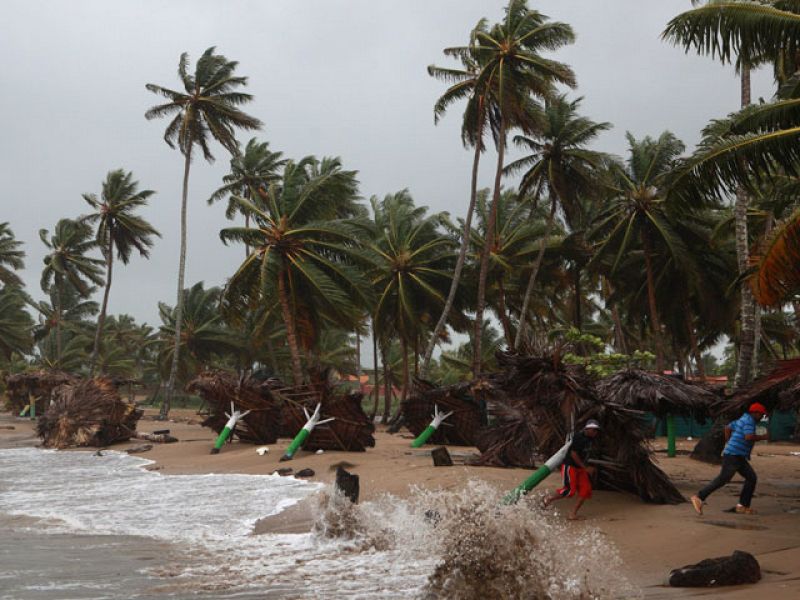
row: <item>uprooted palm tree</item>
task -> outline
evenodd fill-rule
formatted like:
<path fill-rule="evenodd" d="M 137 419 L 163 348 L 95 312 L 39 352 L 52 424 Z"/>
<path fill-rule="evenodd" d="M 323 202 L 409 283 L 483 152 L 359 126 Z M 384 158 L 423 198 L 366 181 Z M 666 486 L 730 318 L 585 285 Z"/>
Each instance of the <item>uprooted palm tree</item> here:
<path fill-rule="evenodd" d="M 153 107 L 144 114 L 148 120 L 163 117 L 172 117 L 164 133 L 164 140 L 172 148 L 177 147 L 184 156 L 184 171 L 181 203 L 180 250 L 177 287 L 175 345 L 165 397 L 161 409 L 162 418 L 168 414 L 178 368 L 181 340 L 182 306 L 186 257 L 188 183 L 192 154 L 196 147 L 201 150 L 205 159 L 210 162 L 214 159 L 209 147 L 212 137 L 234 156 L 239 153 L 238 143 L 235 137 L 235 129 L 254 130 L 262 127 L 259 120 L 243 112 L 239 107 L 251 101 L 253 96 L 238 90 L 247 84 L 247 78 L 234 74 L 238 63 L 215 53 L 215 47 L 207 49 L 197 61 L 194 73 L 188 71 L 188 53 L 183 53 L 179 59 L 178 74 L 184 91 L 177 91 L 153 84 L 145 85 L 148 90 L 167 98 L 168 102 Z"/>
<path fill-rule="evenodd" d="M 81 220 L 88 223 L 96 223 L 96 239 L 106 260 L 106 283 L 95 335 L 89 371 L 91 377 L 94 372 L 104 327 L 112 278 L 115 251 L 120 261 L 127 265 L 135 249 L 141 257 L 147 258 L 155 236 L 160 236 L 159 232 L 135 211 L 146 206 L 147 200 L 154 192 L 150 190 L 138 190 L 138 182 L 133 180 L 133 174 L 120 169 L 109 172 L 103 184 L 100 199 L 94 194 L 84 194 L 83 198 L 90 206 L 94 212 Z"/>
<path fill-rule="evenodd" d="M 356 264 L 364 261 L 359 242 L 361 230 L 354 219 L 363 212 L 356 201 L 358 186 L 355 172 L 343 170 L 339 159 L 327 158 L 320 160 L 309 156 L 297 162 L 289 161 L 285 166 L 281 181 L 270 185 L 265 194 L 249 200 L 238 196 L 234 198 L 240 210 L 250 216 L 253 226 L 222 229 L 220 236 L 224 243 L 237 242 L 245 244 L 253 249 L 229 280 L 225 290 L 225 302 L 233 310 L 249 310 L 260 304 L 280 307 L 291 357 L 292 373 L 295 384 L 300 385 L 304 382 L 301 348 L 311 349 L 325 320 L 347 329 L 353 329 L 362 317 L 362 309 L 370 304 L 371 292 L 362 271 Z"/>

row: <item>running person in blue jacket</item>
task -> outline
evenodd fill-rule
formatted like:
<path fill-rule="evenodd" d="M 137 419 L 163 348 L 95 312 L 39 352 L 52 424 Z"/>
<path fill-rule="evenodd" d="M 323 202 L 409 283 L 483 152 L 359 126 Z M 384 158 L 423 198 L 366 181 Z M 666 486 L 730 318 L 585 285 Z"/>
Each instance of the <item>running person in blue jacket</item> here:
<path fill-rule="evenodd" d="M 725 427 L 725 437 L 726 443 L 723 453 L 721 470 L 718 476 L 694 496 L 692 496 L 691 501 L 696 512 L 701 515 L 704 502 L 710 494 L 727 484 L 738 471 L 745 480 L 736 509 L 736 513 L 751 514 L 755 512 L 750 505 L 757 481 L 757 475 L 749 463 L 750 456 L 754 442 L 769 439 L 769 435 L 756 435 L 756 424 L 766 415 L 766 409 L 761 403 L 753 403 L 745 414 Z"/>

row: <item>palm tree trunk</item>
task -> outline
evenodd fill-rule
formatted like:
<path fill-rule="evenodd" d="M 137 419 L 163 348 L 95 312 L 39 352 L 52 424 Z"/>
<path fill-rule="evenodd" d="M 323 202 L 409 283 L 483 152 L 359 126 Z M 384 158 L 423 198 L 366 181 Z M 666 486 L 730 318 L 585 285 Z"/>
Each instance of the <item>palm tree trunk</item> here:
<path fill-rule="evenodd" d="M 92 354 L 90 364 L 90 377 L 94 375 L 97 360 L 99 351 L 99 347 L 106 316 L 108 301 L 112 280 L 113 258 L 113 235 L 109 234 L 109 242 L 107 250 L 106 273 L 106 282 L 102 305 L 98 320 Z"/>
<path fill-rule="evenodd" d="M 358 331 L 355 332 L 356 340 L 356 356 L 355 373 L 359 380 L 359 388 L 361 388 L 361 384 L 360 377 L 362 371 L 361 368 L 361 350 L 360 335 Z"/>
<path fill-rule="evenodd" d="M 410 378 L 410 372 L 408 354 L 408 345 L 405 339 L 401 337 L 402 366 L 403 372 L 403 384 L 401 394 L 401 408 L 407 397 Z"/>
<path fill-rule="evenodd" d="M 664 371 L 664 354 L 661 333 L 661 328 L 657 308 L 652 260 L 652 250 L 650 240 L 643 229 L 641 236 L 644 249 L 644 254 L 646 266 L 648 297 L 651 326 L 652 334 L 654 339 L 656 354 L 656 370 L 660 374 Z"/>
<path fill-rule="evenodd" d="M 302 366 L 294 319 L 291 309 L 285 281 L 286 272 L 280 272 L 278 279 L 278 293 L 283 317 L 287 332 L 287 343 L 289 347 L 291 358 L 292 372 L 294 385 L 299 387 L 303 382 Z"/>
<path fill-rule="evenodd" d="M 580 281 L 580 277 L 581 273 L 579 264 L 576 262 L 573 269 L 575 300 L 575 327 L 580 331 L 582 331 L 582 309 L 581 305 L 582 295 Z"/>
<path fill-rule="evenodd" d="M 735 390 L 749 383 L 751 379 L 751 371 L 755 343 L 754 304 L 751 289 L 747 284 L 741 284 L 740 289 L 741 299 L 739 349 L 736 373 L 733 386 Z M 747 212 L 749 199 L 745 190 L 741 188 L 737 191 L 734 211 L 736 232 L 735 236 L 738 268 L 740 276 L 749 268 L 749 254 Z M 741 68 L 741 102 L 743 108 L 751 103 L 750 71 L 748 66 L 744 65 Z"/>
<path fill-rule="evenodd" d="M 685 313 L 685 321 L 688 334 L 690 341 L 692 352 L 696 365 L 698 374 L 702 381 L 706 381 L 706 376 L 705 369 L 699 349 L 697 337 L 688 309 Z"/>
<path fill-rule="evenodd" d="M 245 228 L 249 229 L 250 225 L 250 219 L 249 214 L 245 214 Z M 249 257 L 250 253 L 250 248 L 248 244 L 245 244 L 245 258 Z"/>
<path fill-rule="evenodd" d="M 752 363 L 751 372 L 753 378 L 757 378 L 759 374 L 759 354 L 762 338 L 762 311 L 760 306 L 754 302 L 754 342 Z M 764 233 L 762 239 L 768 239 L 773 229 L 773 216 L 771 212 L 767 216 Z"/>
<path fill-rule="evenodd" d="M 501 113 L 499 127 L 497 164 L 492 201 L 486 231 L 486 238 L 481 258 L 478 286 L 478 291 L 474 329 L 473 376 L 477 377 L 482 370 L 482 337 L 484 316 L 486 285 L 488 273 L 491 250 L 494 243 L 494 232 L 496 225 L 498 204 L 500 195 L 506 137 L 506 125 L 504 117 Z"/>
<path fill-rule="evenodd" d="M 371 412 L 370 421 L 373 422 L 377 414 L 379 402 L 379 371 L 378 352 L 377 335 L 374 322 L 372 320 L 373 361 L 374 372 L 373 387 L 374 401 L 373 408 Z"/>
<path fill-rule="evenodd" d="M 384 374 L 384 408 L 381 422 L 384 424 L 388 424 L 391 414 L 392 392 L 392 383 L 390 375 L 390 369 L 387 358 L 387 349 L 385 346 L 381 349 L 382 355 L 382 359 Z"/>
<path fill-rule="evenodd" d="M 498 279 L 498 308 L 499 316 L 504 332 L 506 343 L 509 348 L 513 347 L 514 339 L 512 324 L 507 311 L 505 296 L 505 290 L 503 284 L 503 279 L 502 276 Z"/>
<path fill-rule="evenodd" d="M 188 186 L 191 157 L 191 152 L 187 151 L 185 155 L 185 162 L 181 206 L 180 229 L 180 246 L 176 309 L 175 334 L 174 349 L 168 382 L 160 412 L 160 418 L 166 418 L 169 413 L 178 371 L 181 340 L 183 309 L 185 268 L 187 240 L 187 220 Z"/>
<path fill-rule="evenodd" d="M 427 375 L 432 356 L 436 343 L 444 328 L 452 308 L 459 285 L 462 272 L 464 266 L 471 233 L 471 226 L 477 195 L 478 168 L 480 160 L 482 136 L 482 125 L 483 117 L 481 117 L 481 128 L 475 145 L 471 181 L 470 201 L 463 228 L 461 244 L 448 295 L 440 317 L 433 331 L 426 349 L 419 376 L 424 379 Z"/>
<path fill-rule="evenodd" d="M 61 285 L 59 282 L 55 282 L 56 302 L 56 357 L 59 367 L 62 368 L 61 362 L 62 358 L 62 312 L 61 289 Z"/>
<path fill-rule="evenodd" d="M 519 350 L 523 338 L 526 322 L 526 318 L 530 303 L 535 282 L 542 263 L 548 239 L 553 225 L 556 208 L 556 198 L 551 189 L 550 196 L 551 206 L 545 231 L 539 249 L 526 289 L 519 320 L 519 324 L 513 348 Z"/>

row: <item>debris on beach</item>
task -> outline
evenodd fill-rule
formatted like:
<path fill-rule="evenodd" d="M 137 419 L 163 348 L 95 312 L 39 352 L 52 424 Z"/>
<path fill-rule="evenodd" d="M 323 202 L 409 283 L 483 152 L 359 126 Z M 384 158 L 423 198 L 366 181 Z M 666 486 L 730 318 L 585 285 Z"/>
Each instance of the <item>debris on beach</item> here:
<path fill-rule="evenodd" d="M 257 444 L 274 444 L 279 437 L 282 420 L 281 402 L 270 392 L 270 382 L 254 376 L 240 377 L 232 372 L 221 370 L 206 370 L 188 384 L 186 388 L 188 392 L 197 394 L 205 400 L 210 412 L 209 416 L 202 422 L 202 426 L 210 428 L 219 436 L 229 419 L 225 413 L 230 410 L 232 403 L 236 411 L 251 411 L 238 422 L 232 434 L 242 442 Z"/>
<path fill-rule="evenodd" d="M 53 399 L 44 414 L 37 421 L 37 433 L 43 440 L 43 446 L 61 449 L 73 446 L 91 446 L 100 447 L 129 440 L 136 432 L 136 425 L 144 412 L 134 405 L 125 402 L 120 398 L 117 388 L 111 380 L 103 378 L 76 380 L 62 385 L 53 390 Z"/>
<path fill-rule="evenodd" d="M 334 420 L 314 428 L 303 445 L 304 450 L 313 452 L 320 450 L 365 451 L 367 447 L 374 447 L 375 441 L 373 434 L 375 430 L 374 424 L 365 413 L 362 407 L 363 393 L 347 391 L 324 381 L 311 385 L 273 389 L 272 393 L 280 400 L 283 413 L 282 437 L 294 437 L 303 427 L 307 421 L 306 412 L 313 412 L 319 403 L 321 407 L 320 420 L 333 418 Z"/>
<path fill-rule="evenodd" d="M 670 572 L 669 585 L 673 587 L 698 587 L 725 586 L 757 583 L 762 577 L 759 563 L 753 555 L 747 552 L 737 550 L 730 556 L 707 559 L 693 565 L 688 565 Z"/>
<path fill-rule="evenodd" d="M 406 426 L 415 436 L 419 436 L 429 425 L 436 406 L 443 412 L 452 412 L 451 416 L 438 428 L 428 440 L 427 443 L 439 445 L 475 446 L 481 430 L 486 424 L 486 411 L 485 404 L 479 400 L 480 391 L 472 389 L 472 383 L 462 383 L 440 388 L 426 381 L 417 379 L 412 394 L 404 401 L 402 409 Z"/>
<path fill-rule="evenodd" d="M 625 407 L 602 396 L 592 378 L 578 365 L 565 364 L 556 357 L 529 357 L 500 352 L 497 357 L 501 371 L 485 376 L 483 388 L 494 420 L 493 424 L 483 430 L 477 445 L 482 454 L 471 464 L 491 466 L 509 466 L 536 468 L 536 461 L 550 456 L 559 450 L 572 426 L 573 413 L 576 428 L 589 419 L 599 420 L 603 434 L 599 440 L 599 456 L 591 461 L 598 469 L 598 488 L 633 493 L 646 502 L 671 504 L 686 501 L 668 477 L 652 460 L 653 452 L 649 442 L 644 412 Z"/>

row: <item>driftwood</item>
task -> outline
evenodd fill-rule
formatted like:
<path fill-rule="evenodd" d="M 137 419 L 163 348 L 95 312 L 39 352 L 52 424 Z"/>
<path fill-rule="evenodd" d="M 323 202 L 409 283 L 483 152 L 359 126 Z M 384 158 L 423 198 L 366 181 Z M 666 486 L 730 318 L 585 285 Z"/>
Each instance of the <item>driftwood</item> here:
<path fill-rule="evenodd" d="M 434 448 L 431 452 L 431 456 L 433 461 L 434 466 L 453 466 L 453 462 L 451 457 L 446 447 L 442 447 Z"/>
<path fill-rule="evenodd" d="M 135 439 L 153 442 L 156 443 L 174 443 L 180 441 L 175 437 L 165 433 L 160 434 L 140 432 L 135 432 L 132 437 Z"/>
<path fill-rule="evenodd" d="M 257 444 L 272 444 L 277 441 L 282 421 L 281 402 L 270 393 L 270 382 L 256 377 L 239 378 L 235 373 L 219 370 L 211 370 L 203 372 L 186 386 L 186 391 L 200 395 L 206 402 L 210 411 L 209 416 L 202 422 L 202 426 L 211 428 L 219 435 L 229 418 L 224 414 L 230 411 L 231 401 L 236 410 L 251 412 L 237 423 L 233 433 L 242 442 Z"/>
<path fill-rule="evenodd" d="M 596 444 L 596 455 L 593 462 L 598 468 L 598 488 L 634 493 L 644 501 L 656 503 L 677 503 L 685 500 L 664 472 L 654 464 L 652 449 L 649 444 L 643 412 L 627 408 L 602 397 L 597 391 L 595 383 L 580 366 L 563 364 L 555 357 L 530 357 L 501 353 L 497 356 L 501 371 L 486 377 L 482 383 L 495 423 L 483 431 L 477 444 L 482 455 L 471 464 L 533 468 L 538 461 L 544 461 L 559 449 L 572 426 L 573 414 L 576 428 L 591 418 L 601 422 L 601 434 Z"/>
<path fill-rule="evenodd" d="M 482 428 L 486 425 L 486 412 L 485 403 L 479 400 L 480 390 L 473 389 L 470 383 L 462 383 L 437 389 L 432 383 L 417 379 L 412 393 L 403 404 L 402 411 L 405 425 L 416 437 L 428 427 L 434 412 L 434 405 L 438 405 L 441 412 L 453 412 L 451 416 L 447 418 L 426 443 L 452 445 L 475 446 Z"/>
<path fill-rule="evenodd" d="M 97 378 L 63 384 L 54 390 L 51 404 L 37 422 L 37 432 L 46 447 L 65 448 L 71 446 L 105 446 L 115 443 L 129 440 L 136 431 L 136 425 L 143 413 L 133 405 L 122 401 L 113 382 L 107 379 Z"/>

